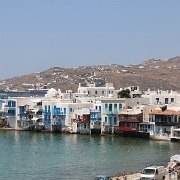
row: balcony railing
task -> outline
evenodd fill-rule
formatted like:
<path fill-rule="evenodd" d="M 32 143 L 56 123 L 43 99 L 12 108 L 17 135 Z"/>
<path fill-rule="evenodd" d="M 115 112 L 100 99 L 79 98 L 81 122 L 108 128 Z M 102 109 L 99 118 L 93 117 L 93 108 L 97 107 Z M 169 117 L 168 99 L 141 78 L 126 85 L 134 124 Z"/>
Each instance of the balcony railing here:
<path fill-rule="evenodd" d="M 16 116 L 16 114 L 14 113 L 4 113 L 4 116 Z"/>
<path fill-rule="evenodd" d="M 90 117 L 90 121 L 101 121 L 101 118 L 99 116 L 98 118 L 94 117 Z"/>
<path fill-rule="evenodd" d="M 52 114 L 50 113 L 52 112 L 48 111 L 43 110 L 42 113 L 45 114 Z"/>
<path fill-rule="evenodd" d="M 119 130 L 124 131 L 134 131 L 138 132 L 139 130 L 139 128 L 137 126 L 136 128 L 132 127 L 119 127 Z"/>
<path fill-rule="evenodd" d="M 155 120 L 155 124 L 158 126 L 180 126 L 180 122 L 156 122 Z"/>
<path fill-rule="evenodd" d="M 106 114 L 109 115 L 117 115 L 118 113 L 118 111 L 106 111 Z"/>

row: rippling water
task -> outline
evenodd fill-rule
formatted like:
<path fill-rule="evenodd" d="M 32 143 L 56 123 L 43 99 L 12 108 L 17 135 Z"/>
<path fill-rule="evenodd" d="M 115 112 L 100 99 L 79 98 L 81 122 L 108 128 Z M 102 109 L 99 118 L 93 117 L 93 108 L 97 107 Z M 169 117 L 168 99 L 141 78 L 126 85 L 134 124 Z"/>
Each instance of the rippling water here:
<path fill-rule="evenodd" d="M 113 175 L 125 172 L 134 172 L 141 171 L 146 166 L 152 164 L 166 166 L 170 156 L 179 153 L 180 147 L 179 143 L 156 141 L 152 141 L 135 138 L 127 138 L 107 136 L 75 135 L 77 134 L 60 134 L 38 133 L 23 131 L 0 131 L 0 145 L 1 149 L 0 158 L 0 179 L 11 179 L 15 180 L 28 179 L 50 179 L 54 180 L 59 179 L 63 180 L 67 179 L 80 180 L 91 180 L 95 176 L 99 174 Z"/>

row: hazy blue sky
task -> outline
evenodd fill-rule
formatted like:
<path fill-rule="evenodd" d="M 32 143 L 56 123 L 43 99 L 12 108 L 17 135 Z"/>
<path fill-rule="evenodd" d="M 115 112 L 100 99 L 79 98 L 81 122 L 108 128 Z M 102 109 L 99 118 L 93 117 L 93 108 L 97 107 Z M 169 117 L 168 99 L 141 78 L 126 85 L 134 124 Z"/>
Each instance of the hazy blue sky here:
<path fill-rule="evenodd" d="M 0 56 L 1 68 L 0 79 L 10 78 L 16 76 L 42 71 L 54 66 L 67 67 L 88 66 L 102 64 L 118 64 L 123 65 L 136 64 L 152 58 L 169 58 L 174 57 L 180 54 L 180 0 L 0 0 Z"/>

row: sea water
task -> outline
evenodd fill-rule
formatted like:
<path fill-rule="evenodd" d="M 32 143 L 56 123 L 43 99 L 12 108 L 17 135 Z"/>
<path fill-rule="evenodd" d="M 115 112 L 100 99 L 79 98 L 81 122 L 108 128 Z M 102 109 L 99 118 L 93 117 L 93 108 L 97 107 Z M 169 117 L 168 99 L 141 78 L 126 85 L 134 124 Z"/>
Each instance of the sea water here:
<path fill-rule="evenodd" d="M 178 142 L 151 141 L 146 139 L 121 137 L 117 136 L 78 135 L 76 134 L 62 134 L 42 133 L 26 131 L 0 131 L 0 179 L 25 180 L 31 179 L 35 180 L 39 179 L 52 180 L 72 180 L 91 180 L 95 176 L 100 174 L 107 175 L 114 175 L 126 172 L 126 173 L 139 172 L 146 166 L 153 164 L 154 165 L 162 165 L 166 166 L 171 156 L 175 154 L 179 154 L 180 146 Z"/>

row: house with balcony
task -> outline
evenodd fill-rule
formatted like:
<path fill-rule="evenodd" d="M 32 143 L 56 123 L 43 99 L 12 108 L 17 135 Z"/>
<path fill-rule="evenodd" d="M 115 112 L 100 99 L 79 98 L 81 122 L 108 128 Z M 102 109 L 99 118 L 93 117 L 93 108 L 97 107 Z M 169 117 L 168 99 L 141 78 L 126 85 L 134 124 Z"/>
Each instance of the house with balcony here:
<path fill-rule="evenodd" d="M 96 103 L 93 104 L 93 108 L 90 109 L 90 134 L 101 134 L 102 121 L 101 114 L 101 102 L 97 102 L 99 103 L 94 104 Z"/>
<path fill-rule="evenodd" d="M 29 97 L 18 97 L 16 98 L 10 98 L 5 100 L 4 109 L 5 110 L 4 115 L 7 119 L 8 126 L 11 128 L 17 129 L 21 127 L 18 126 L 18 120 L 22 119 L 21 118 L 20 116 L 22 111 L 21 107 L 28 103 L 30 99 Z"/>
<path fill-rule="evenodd" d="M 167 105 L 167 107 L 163 109 L 163 107 L 161 108 L 157 108 L 151 112 L 149 114 L 149 121 L 155 123 L 154 133 L 154 137 L 156 138 L 163 139 L 171 139 L 176 140 L 180 139 L 179 135 L 180 129 L 180 107 L 168 107 Z"/>
<path fill-rule="evenodd" d="M 74 116 L 74 111 L 76 110 L 80 110 L 84 108 L 88 108 L 86 109 L 92 108 L 93 104 L 90 102 L 86 102 L 82 103 L 78 101 L 72 101 L 68 99 L 67 100 L 63 99 L 53 98 L 54 97 L 47 99 L 46 98 L 42 101 L 43 113 L 42 111 L 43 117 L 43 119 L 45 130 L 52 131 L 61 131 L 72 132 L 73 130 L 73 118 L 76 119 Z"/>
<path fill-rule="evenodd" d="M 101 116 L 102 120 L 101 129 L 101 134 L 114 134 L 118 133 L 119 129 L 118 119 L 118 115 L 123 109 L 125 105 L 125 98 L 102 98 L 101 101 Z"/>
<path fill-rule="evenodd" d="M 33 98 L 28 100 L 30 101 L 27 104 L 21 105 L 18 107 L 19 111 L 19 115 L 17 120 L 18 126 L 18 128 L 28 129 L 30 130 L 34 129 L 35 130 L 39 130 L 43 129 L 42 116 L 42 99 L 39 99 Z"/>
<path fill-rule="evenodd" d="M 73 116 L 72 119 L 72 129 L 71 133 L 89 134 L 90 134 L 90 113 L 89 109 L 85 108 L 81 108 L 83 109 L 78 109 L 74 110 Z"/>
<path fill-rule="evenodd" d="M 121 113 L 120 112 L 118 116 L 119 122 L 119 131 L 124 135 L 134 135 L 134 136 L 138 134 L 139 130 L 139 125 L 142 121 L 143 123 L 143 112 L 139 109 L 133 108 L 131 109 L 124 109 Z"/>

